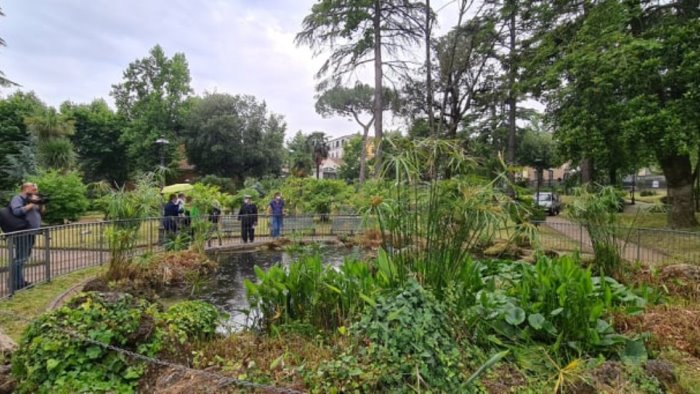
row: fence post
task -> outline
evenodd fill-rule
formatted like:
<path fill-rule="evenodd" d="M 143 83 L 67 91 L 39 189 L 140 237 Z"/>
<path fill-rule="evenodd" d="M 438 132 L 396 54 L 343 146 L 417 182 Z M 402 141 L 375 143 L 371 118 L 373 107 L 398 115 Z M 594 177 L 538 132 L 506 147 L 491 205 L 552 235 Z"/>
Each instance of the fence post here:
<path fill-rule="evenodd" d="M 13 295 L 15 291 L 14 280 L 15 272 L 14 257 L 13 252 L 15 240 L 15 236 L 9 235 L 11 236 L 6 236 L 6 241 L 8 260 L 8 278 L 7 283 L 9 295 Z"/>
<path fill-rule="evenodd" d="M 104 230 L 105 232 L 104 225 L 104 221 L 98 223 L 99 231 L 99 240 L 98 244 L 99 254 L 99 263 L 101 267 L 104 263 Z"/>
<path fill-rule="evenodd" d="M 51 281 L 51 266 L 50 233 L 50 229 L 46 228 L 44 231 L 45 258 L 45 268 L 46 272 L 45 274 L 47 283 Z"/>
<path fill-rule="evenodd" d="M 641 244 L 641 229 L 637 229 L 637 262 L 641 261 L 640 260 Z"/>

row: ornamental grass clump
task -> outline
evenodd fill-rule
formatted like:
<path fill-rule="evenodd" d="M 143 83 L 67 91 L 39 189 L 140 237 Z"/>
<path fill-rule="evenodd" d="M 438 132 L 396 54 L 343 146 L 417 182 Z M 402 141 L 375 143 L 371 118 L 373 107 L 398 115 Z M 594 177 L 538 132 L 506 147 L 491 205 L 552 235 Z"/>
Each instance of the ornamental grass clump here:
<path fill-rule="evenodd" d="M 568 209 L 572 218 L 583 226 L 589 235 L 595 256 L 594 270 L 601 275 L 615 276 L 619 275 L 623 260 L 622 256 L 629 237 L 631 227 L 623 228 L 618 214 L 622 207 L 623 201 L 614 187 L 603 187 L 597 192 L 591 192 L 584 188 L 577 188 L 575 194 L 576 198 Z"/>

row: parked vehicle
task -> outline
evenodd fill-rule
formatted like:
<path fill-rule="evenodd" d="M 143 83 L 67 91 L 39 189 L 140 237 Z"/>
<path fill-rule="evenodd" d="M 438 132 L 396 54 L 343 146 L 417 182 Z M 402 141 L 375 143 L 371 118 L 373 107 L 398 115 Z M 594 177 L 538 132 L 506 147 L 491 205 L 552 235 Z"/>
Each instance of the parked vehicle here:
<path fill-rule="evenodd" d="M 539 192 L 539 199 L 536 192 L 533 196 L 533 202 L 546 211 L 549 215 L 553 216 L 559 214 L 561 210 L 561 201 L 559 195 L 555 193 L 549 192 Z"/>

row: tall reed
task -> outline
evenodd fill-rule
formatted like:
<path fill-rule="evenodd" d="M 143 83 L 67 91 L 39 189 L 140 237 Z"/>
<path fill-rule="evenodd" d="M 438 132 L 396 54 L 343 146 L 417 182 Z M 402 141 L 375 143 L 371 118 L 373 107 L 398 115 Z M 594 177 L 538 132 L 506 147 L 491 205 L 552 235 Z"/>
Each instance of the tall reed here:
<path fill-rule="evenodd" d="M 619 274 L 622 262 L 623 252 L 628 241 L 631 229 L 631 225 L 627 227 L 622 226 L 618 213 L 622 207 L 622 200 L 615 188 L 609 186 L 599 188 L 598 192 L 590 191 L 586 188 L 579 188 L 575 190 L 575 199 L 568 209 L 572 218 L 583 226 L 589 234 L 595 257 L 594 270 L 601 275 L 613 276 Z"/>
<path fill-rule="evenodd" d="M 500 231 L 509 227 L 512 215 L 520 215 L 525 212 L 503 192 L 506 177 L 499 177 L 489 182 L 473 182 L 473 174 L 476 163 L 466 153 L 458 142 L 432 138 L 412 141 L 401 149 L 392 149 L 398 153 L 387 157 L 382 175 L 388 182 L 392 197 L 380 203 L 375 202 L 365 211 L 367 215 L 375 216 L 380 227 L 384 247 L 395 264 L 402 285 L 412 272 L 423 285 L 432 288 L 439 297 L 449 282 L 460 276 L 461 270 L 468 269 L 467 261 L 471 252 L 475 251 L 479 245 L 492 242 Z M 440 174 L 450 173 L 451 179 L 438 179 Z M 389 138 L 388 144 L 395 143 Z"/>
<path fill-rule="evenodd" d="M 143 225 L 145 219 L 159 216 L 159 212 L 162 201 L 153 173 L 145 173 L 137 179 L 134 189 L 129 191 L 123 186 L 108 190 L 102 198 L 106 219 L 113 222 L 105 230 L 105 235 L 107 239 L 111 255 L 110 265 L 107 276 L 114 279 L 121 277 L 131 257 L 138 240 L 139 231 Z M 151 224 L 146 221 L 146 225 Z"/>

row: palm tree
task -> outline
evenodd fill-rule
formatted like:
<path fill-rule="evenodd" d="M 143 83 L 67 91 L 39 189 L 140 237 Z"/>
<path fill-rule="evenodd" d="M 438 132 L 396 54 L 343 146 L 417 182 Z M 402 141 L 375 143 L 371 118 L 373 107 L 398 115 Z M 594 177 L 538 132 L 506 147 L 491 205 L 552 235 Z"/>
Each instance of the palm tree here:
<path fill-rule="evenodd" d="M 71 142 L 67 137 L 74 134 L 75 128 L 73 121 L 65 118 L 53 108 L 50 108 L 42 114 L 26 118 L 25 122 L 30 132 L 36 137 L 37 143 L 37 156 L 40 166 L 44 168 L 54 168 L 62 170 L 70 170 L 75 164 L 76 159 L 73 146 Z"/>
<path fill-rule="evenodd" d="M 316 179 L 319 179 L 320 167 L 323 161 L 328 158 L 329 150 L 327 143 L 327 138 L 323 132 L 314 132 L 308 137 L 307 141 L 310 147 L 311 147 L 313 160 L 316 166 Z"/>

